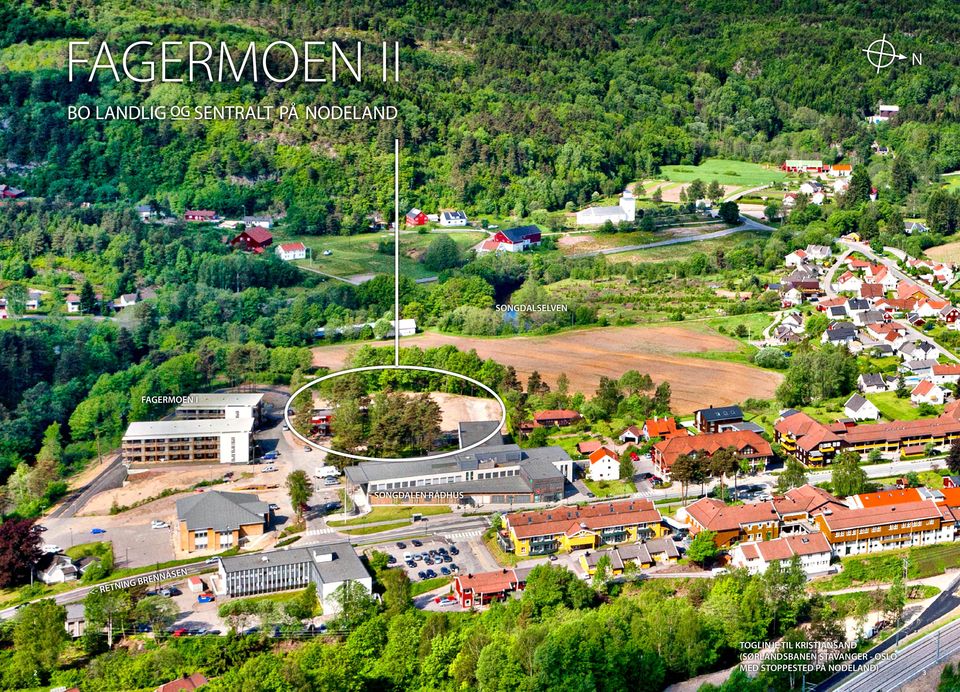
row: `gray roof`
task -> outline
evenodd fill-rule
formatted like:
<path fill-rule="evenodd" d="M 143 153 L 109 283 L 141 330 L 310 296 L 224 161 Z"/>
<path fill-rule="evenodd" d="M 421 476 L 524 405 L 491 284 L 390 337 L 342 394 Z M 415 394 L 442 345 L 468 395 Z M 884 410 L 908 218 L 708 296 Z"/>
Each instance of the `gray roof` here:
<path fill-rule="evenodd" d="M 205 529 L 213 529 L 219 531 L 234 530 L 242 525 L 259 524 L 264 523 L 270 512 L 268 504 L 263 502 L 255 495 L 236 492 L 210 491 L 180 499 L 175 503 L 179 520 L 185 522 L 188 530 Z"/>
<path fill-rule="evenodd" d="M 902 365 L 908 369 L 917 372 L 929 369 L 938 364 L 938 360 L 923 359 L 919 360 L 908 361 Z"/>
<path fill-rule="evenodd" d="M 849 409 L 856 412 L 869 403 L 869 401 L 859 394 L 853 394 L 845 403 L 845 409 Z"/>
<path fill-rule="evenodd" d="M 123 438 L 137 439 L 155 437 L 164 438 L 172 436 L 200 436 L 217 435 L 223 433 L 241 433 L 252 432 L 254 423 L 253 418 L 232 418 L 228 419 L 176 420 L 144 421 L 130 423 Z"/>
<path fill-rule="evenodd" d="M 228 406 L 247 406 L 254 407 L 260 404 L 263 398 L 263 393 L 246 393 L 229 392 L 225 393 L 191 393 L 188 397 L 188 401 L 180 405 L 177 409 L 192 409 L 207 408 L 216 409 Z"/>
<path fill-rule="evenodd" d="M 338 583 L 350 580 L 359 580 L 371 577 L 369 573 L 350 544 L 346 542 L 342 542 L 285 550 L 278 550 L 221 558 L 222 570 L 227 573 L 265 568 L 269 566 L 309 563 L 313 565 L 320 582 L 326 584 Z M 323 561 L 322 556 L 332 556 L 331 560 Z"/>
<path fill-rule="evenodd" d="M 727 407 L 712 407 L 701 409 L 695 412 L 704 420 L 710 422 L 714 422 L 734 419 L 738 418 L 743 419 L 742 409 L 738 406 L 729 406 Z"/>
<path fill-rule="evenodd" d="M 731 428 L 738 431 L 749 431 L 761 434 L 765 431 L 763 427 L 755 423 L 747 421 L 731 424 Z"/>
<path fill-rule="evenodd" d="M 487 420 L 489 421 L 466 421 L 460 422 L 458 427 L 460 447 L 467 447 L 478 442 L 495 430 L 499 429 L 500 425 L 499 421 Z M 504 441 L 503 434 L 490 439 L 484 446 L 490 446 L 503 445 Z"/>

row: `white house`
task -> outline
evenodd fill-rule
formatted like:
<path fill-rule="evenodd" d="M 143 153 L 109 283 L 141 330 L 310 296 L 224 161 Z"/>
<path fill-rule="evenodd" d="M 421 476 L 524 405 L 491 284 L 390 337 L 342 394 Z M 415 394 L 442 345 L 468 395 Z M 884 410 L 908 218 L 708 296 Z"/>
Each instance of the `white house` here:
<path fill-rule="evenodd" d="M 45 568 L 39 572 L 38 577 L 44 584 L 55 584 L 78 579 L 79 575 L 79 570 L 70 557 L 63 554 L 54 554 L 51 563 Z"/>
<path fill-rule="evenodd" d="M 468 221 L 466 214 L 462 211 L 441 211 L 439 223 L 442 227 L 464 227 L 467 225 Z"/>
<path fill-rule="evenodd" d="M 806 181 L 800 185 L 799 189 L 800 193 L 808 195 L 813 195 L 821 191 L 824 185 L 816 181 Z"/>
<path fill-rule="evenodd" d="M 81 302 L 79 296 L 73 293 L 71 293 L 66 296 L 65 301 L 66 308 L 68 313 L 79 313 L 81 309 Z"/>
<path fill-rule="evenodd" d="M 922 379 L 911 392 L 911 402 L 917 405 L 924 403 L 935 405 L 940 405 L 944 403 L 944 399 L 945 393 L 943 389 L 928 379 Z"/>
<path fill-rule="evenodd" d="M 904 222 L 904 233 L 910 235 L 914 233 L 927 233 L 929 229 L 923 223 L 916 221 L 912 221 L 908 222 Z"/>
<path fill-rule="evenodd" d="M 276 248 L 276 253 L 281 260 L 285 261 L 289 261 L 302 259 L 306 259 L 307 253 L 307 247 L 301 242 L 279 244 Z"/>
<path fill-rule="evenodd" d="M 789 268 L 798 268 L 806 262 L 808 258 L 806 251 L 801 249 L 798 249 L 786 255 L 784 261 L 785 266 Z"/>
<path fill-rule="evenodd" d="M 268 230 L 272 230 L 274 223 L 274 219 L 270 216 L 244 216 L 242 222 L 246 228 L 259 227 Z"/>
<path fill-rule="evenodd" d="M 648 439 L 644 431 L 637 426 L 633 425 L 624 430 L 619 437 L 620 443 L 631 443 L 638 444 L 647 439 Z"/>
<path fill-rule="evenodd" d="M 824 261 L 830 258 L 832 254 L 830 247 L 825 245 L 819 245 L 811 244 L 806 247 L 805 252 L 810 259 L 817 261 Z"/>
<path fill-rule="evenodd" d="M 882 122 L 886 122 L 897 115 L 899 111 L 899 106 L 895 105 L 878 104 L 878 110 L 876 114 L 868 115 L 866 119 L 868 123 L 874 124 L 878 124 Z"/>
<path fill-rule="evenodd" d="M 952 364 L 939 364 L 933 365 L 933 381 L 937 384 L 942 384 L 949 383 L 953 384 L 960 381 L 960 365 Z"/>
<path fill-rule="evenodd" d="M 636 215 L 636 197 L 628 190 L 624 190 L 620 197 L 618 206 L 603 206 L 589 207 L 580 211 L 576 212 L 576 221 L 577 225 L 594 226 L 599 226 L 609 221 L 616 224 L 622 221 L 631 222 L 635 221 Z"/>
<path fill-rule="evenodd" d="M 844 403 L 844 411 L 846 416 L 856 421 L 867 420 L 878 420 L 880 417 L 880 413 L 877 407 L 871 402 L 859 394 L 854 394 Z"/>
<path fill-rule="evenodd" d="M 800 533 L 771 540 L 746 542 L 736 545 L 731 552 L 733 566 L 746 568 L 751 575 L 763 574 L 771 564 L 781 568 L 787 565 L 795 555 L 799 556 L 801 567 L 808 577 L 830 571 L 831 547 L 823 533 Z"/>
<path fill-rule="evenodd" d="M 601 447 L 589 455 L 589 469 L 587 474 L 590 479 L 596 481 L 611 480 L 615 480 L 619 479 L 620 462 L 615 453 L 605 447 Z"/>
<path fill-rule="evenodd" d="M 134 305 L 139 302 L 137 293 L 127 293 L 119 296 L 114 302 L 114 306 L 119 309 Z"/>
<path fill-rule="evenodd" d="M 857 385 L 859 390 L 864 393 L 878 393 L 888 391 L 892 383 L 884 375 L 877 373 L 863 373 L 858 378 Z"/>
<path fill-rule="evenodd" d="M 39 310 L 43 294 L 39 291 L 29 291 L 25 303 L 26 310 L 31 311 L 35 311 Z"/>
<path fill-rule="evenodd" d="M 151 220 L 157 217 L 157 212 L 153 209 L 151 205 L 140 205 L 136 207 L 136 212 L 142 221 L 146 222 Z"/>
<path fill-rule="evenodd" d="M 834 290 L 838 292 L 852 292 L 859 293 L 863 283 L 863 281 L 848 270 L 836 280 L 833 285 Z"/>

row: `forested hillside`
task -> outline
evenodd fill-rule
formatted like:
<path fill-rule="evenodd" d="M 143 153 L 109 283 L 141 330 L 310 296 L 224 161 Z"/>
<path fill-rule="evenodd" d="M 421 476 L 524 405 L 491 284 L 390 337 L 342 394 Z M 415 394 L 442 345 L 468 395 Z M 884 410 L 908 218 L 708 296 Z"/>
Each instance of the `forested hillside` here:
<path fill-rule="evenodd" d="M 397 135 L 404 145 L 403 205 L 463 207 L 472 213 L 504 215 L 585 203 L 598 188 L 608 194 L 666 164 L 696 163 L 709 154 L 776 163 L 789 154 L 835 158 L 831 143 L 843 142 L 848 150 L 867 151 L 871 141 L 861 119 L 880 100 L 898 103 L 909 126 L 897 134 L 899 147 L 926 176 L 960 167 L 960 86 L 956 83 L 958 7 L 948 0 L 923 4 L 809 1 L 781 2 L 521 2 L 369 3 L 153 2 L 130 10 L 126 3 L 23 3 L 3 0 L 0 39 L 0 159 L 23 167 L 7 179 L 37 195 L 95 202 L 159 200 L 177 211 L 198 206 L 232 214 L 263 210 L 286 211 L 292 232 L 322 233 L 361 230 L 366 213 L 390 208 L 390 141 Z M 276 39 L 402 40 L 401 83 L 273 84 L 194 85 L 67 81 L 66 41 L 93 36 L 121 45 L 137 40 L 224 39 L 233 45 Z M 291 104 L 397 105 L 397 121 L 265 123 L 261 122 L 66 122 L 66 104 Z M 859 50 L 884 32 L 906 35 L 897 49 L 924 53 L 923 71 L 900 66 L 877 75 Z"/>

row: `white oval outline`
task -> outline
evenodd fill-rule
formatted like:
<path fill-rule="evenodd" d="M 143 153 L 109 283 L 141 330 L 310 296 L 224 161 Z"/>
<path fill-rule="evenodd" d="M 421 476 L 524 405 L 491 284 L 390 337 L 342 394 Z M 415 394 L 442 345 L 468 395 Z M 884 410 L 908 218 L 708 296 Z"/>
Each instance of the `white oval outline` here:
<path fill-rule="evenodd" d="M 407 365 L 391 365 L 364 366 L 330 373 L 305 384 L 291 395 L 284 407 L 284 421 L 294 436 L 309 446 L 339 456 L 361 461 L 385 462 L 402 461 L 420 461 L 441 459 L 457 455 L 481 446 L 500 433 L 506 422 L 506 406 L 501 397 L 491 388 L 479 381 L 463 374 L 432 367 Z M 337 377 L 354 373 L 378 371 L 383 370 L 408 370 L 430 372 L 460 378 L 481 388 L 493 396 L 501 408 L 499 426 L 481 440 L 466 447 L 452 451 L 433 455 L 414 457 L 374 457 L 352 454 L 329 448 L 308 439 L 296 431 L 289 417 L 290 405 L 297 396 L 306 390 L 322 382 Z"/>

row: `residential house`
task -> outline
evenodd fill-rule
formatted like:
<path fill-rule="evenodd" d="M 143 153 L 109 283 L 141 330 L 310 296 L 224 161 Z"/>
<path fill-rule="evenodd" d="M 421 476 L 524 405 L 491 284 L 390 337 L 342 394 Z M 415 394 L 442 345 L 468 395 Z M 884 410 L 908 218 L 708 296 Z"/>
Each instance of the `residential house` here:
<path fill-rule="evenodd" d="M 878 104 L 878 109 L 877 113 L 868 115 L 866 118 L 867 122 L 875 125 L 897 117 L 899 112 L 899 106 L 893 105 Z"/>
<path fill-rule="evenodd" d="M 135 208 L 136 213 L 142 221 L 146 222 L 150 221 L 159 215 L 152 205 L 140 205 Z"/>
<path fill-rule="evenodd" d="M 278 245 L 275 251 L 278 257 L 284 261 L 291 261 L 295 260 L 306 259 L 307 255 L 307 247 L 301 242 L 295 242 L 291 243 L 283 243 Z"/>
<path fill-rule="evenodd" d="M 638 543 L 621 545 L 608 550 L 588 551 L 581 555 L 579 559 L 580 565 L 588 575 L 593 576 L 601 559 L 606 556 L 610 562 L 609 575 L 616 576 L 622 574 L 627 570 L 627 565 L 632 565 L 640 569 L 652 567 L 658 563 L 676 563 L 679 558 L 679 553 L 673 541 L 667 537 Z"/>
<path fill-rule="evenodd" d="M 808 255 L 803 249 L 798 249 L 785 256 L 784 263 L 786 267 L 798 268 L 808 261 Z"/>
<path fill-rule="evenodd" d="M 776 326 L 771 333 L 770 342 L 777 345 L 786 345 L 798 342 L 802 340 L 801 334 L 785 325 L 781 324 Z"/>
<path fill-rule="evenodd" d="M 909 377 L 920 379 L 927 378 L 931 378 L 933 374 L 933 367 L 939 363 L 933 360 L 924 360 L 910 360 L 906 361 L 902 364 L 901 369 Z"/>
<path fill-rule="evenodd" d="M 834 306 L 827 309 L 827 317 L 834 320 L 839 320 L 844 318 L 848 316 L 847 310 L 845 305 L 837 305 L 839 306 Z"/>
<path fill-rule="evenodd" d="M 463 227 L 467 226 L 468 220 L 466 214 L 462 211 L 454 211 L 449 210 L 441 212 L 439 222 L 442 227 Z"/>
<path fill-rule="evenodd" d="M 960 476 L 956 475 L 950 475 L 943 478 L 943 488 L 947 489 L 954 488 L 960 488 Z"/>
<path fill-rule="evenodd" d="M 481 607 L 496 601 L 504 601 L 511 593 L 524 590 L 526 577 L 531 568 L 504 568 L 489 572 L 460 574 L 454 580 L 453 591 L 461 608 Z"/>
<path fill-rule="evenodd" d="M 832 255 L 832 251 L 830 247 L 826 245 L 819 245 L 811 244 L 806 247 L 805 251 L 808 257 L 813 261 L 822 262 L 828 260 Z"/>
<path fill-rule="evenodd" d="M 210 210 L 187 210 L 184 214 L 185 220 L 191 222 L 213 222 L 219 220 L 217 212 Z"/>
<path fill-rule="evenodd" d="M 840 292 L 859 292 L 863 284 L 862 280 L 850 271 L 847 271 L 835 280 L 832 286 L 833 290 Z"/>
<path fill-rule="evenodd" d="M 138 301 L 138 295 L 135 291 L 134 293 L 121 294 L 113 303 L 114 307 L 119 310 L 129 306 L 135 305 Z"/>
<path fill-rule="evenodd" d="M 423 211 L 417 208 L 413 208 L 408 211 L 405 217 L 405 222 L 407 226 L 422 226 L 427 224 L 429 219 Z"/>
<path fill-rule="evenodd" d="M 863 327 L 873 323 L 888 321 L 890 317 L 884 312 L 872 309 L 857 314 L 853 316 L 853 321 L 855 325 Z"/>
<path fill-rule="evenodd" d="M 177 679 L 166 683 L 156 688 L 155 692 L 191 692 L 204 686 L 209 682 L 201 673 L 194 673 L 190 675 L 185 675 Z"/>
<path fill-rule="evenodd" d="M 64 554 L 55 554 L 50 557 L 49 563 L 38 571 L 38 577 L 40 581 L 46 584 L 57 584 L 78 579 L 80 575 L 79 569 L 70 557 Z"/>
<path fill-rule="evenodd" d="M 246 228 L 257 227 L 267 230 L 272 230 L 274 224 L 274 220 L 272 216 L 248 216 L 243 217 L 242 222 Z"/>
<path fill-rule="evenodd" d="M 917 284 L 906 280 L 902 280 L 898 282 L 896 289 L 898 299 L 911 299 L 918 301 L 929 297 Z"/>
<path fill-rule="evenodd" d="M 534 224 L 497 231 L 493 238 L 484 242 L 481 247 L 481 251 L 497 251 L 520 252 L 540 244 L 541 240 L 541 230 Z"/>
<path fill-rule="evenodd" d="M 771 540 L 779 537 L 780 523 L 780 516 L 777 512 L 772 501 L 766 501 L 741 505 L 729 505 L 717 499 L 708 497 L 700 499 L 684 508 L 680 508 L 675 515 L 678 520 L 689 525 L 693 536 L 702 531 L 710 531 L 715 533 L 714 541 L 718 548 L 727 548 L 738 542 L 752 540 Z"/>
<path fill-rule="evenodd" d="M 76 639 L 82 636 L 86 630 L 85 607 L 82 602 L 66 603 L 66 616 L 64 625 L 71 638 Z"/>
<path fill-rule="evenodd" d="M 743 413 L 739 406 L 715 407 L 712 405 L 706 408 L 695 411 L 695 426 L 699 431 L 712 433 L 719 432 L 728 429 L 732 424 L 742 422 L 744 419 Z"/>
<path fill-rule="evenodd" d="M 25 196 L 25 192 L 24 190 L 12 187 L 5 184 L 0 184 L 0 199 L 16 199 Z"/>
<path fill-rule="evenodd" d="M 800 193 L 812 196 L 822 191 L 823 185 L 818 181 L 814 180 L 810 180 L 802 183 L 799 188 Z"/>
<path fill-rule="evenodd" d="M 911 235 L 915 233 L 926 233 L 930 230 L 923 223 L 916 221 L 904 221 L 904 234 Z"/>
<path fill-rule="evenodd" d="M 938 504 L 931 499 L 917 501 L 892 504 L 884 504 L 856 509 L 833 508 L 816 514 L 814 519 L 832 547 L 834 554 L 839 557 L 864 554 L 954 541 L 957 518 L 947 504 Z"/>
<path fill-rule="evenodd" d="M 943 389 L 928 379 L 922 379 L 914 388 L 911 392 L 910 398 L 912 403 L 916 405 L 923 403 L 934 405 L 942 405 L 944 402 L 945 393 Z"/>
<path fill-rule="evenodd" d="M 732 448 L 738 457 L 749 461 L 752 468 L 763 469 L 772 457 L 771 444 L 755 432 L 727 429 L 721 432 L 671 438 L 654 444 L 651 450 L 651 458 L 660 475 L 667 480 L 670 476 L 670 469 L 680 455 L 701 456 L 710 457 L 719 450 Z"/>
<path fill-rule="evenodd" d="M 857 382 L 858 389 L 864 393 L 878 393 L 887 391 L 893 386 L 895 386 L 895 380 L 878 373 L 866 373 L 859 375 Z"/>
<path fill-rule="evenodd" d="M 738 568 L 746 568 L 751 575 L 764 574 L 771 565 L 778 569 L 786 568 L 795 556 L 799 557 L 801 567 L 808 577 L 829 572 L 832 553 L 832 548 L 823 533 L 816 532 L 786 536 L 767 541 L 751 541 L 736 545 L 731 552 L 731 565 Z"/>
<path fill-rule="evenodd" d="M 829 325 L 821 337 L 821 343 L 829 343 L 833 345 L 847 345 L 857 340 L 858 333 L 854 325 L 848 322 L 835 321 Z"/>
<path fill-rule="evenodd" d="M 847 314 L 854 315 L 870 310 L 871 306 L 870 302 L 865 299 L 857 297 L 852 297 L 847 300 L 846 306 Z"/>
<path fill-rule="evenodd" d="M 886 291 L 885 287 L 879 284 L 871 283 L 863 283 L 860 288 L 859 295 L 862 298 L 869 300 L 874 300 L 883 297 Z"/>
<path fill-rule="evenodd" d="M 932 381 L 937 384 L 956 384 L 960 379 L 960 365 L 956 364 L 944 364 L 936 363 L 932 369 Z"/>
<path fill-rule="evenodd" d="M 81 304 L 80 297 L 74 293 L 69 293 L 65 299 L 65 304 L 67 312 L 73 314 L 81 312 Z"/>
<path fill-rule="evenodd" d="M 960 309 L 952 305 L 947 305 L 939 312 L 938 319 L 949 324 L 954 324 L 960 317 Z"/>
<path fill-rule="evenodd" d="M 582 549 L 594 549 L 601 545 L 623 543 L 663 536 L 666 532 L 660 514 L 650 500 L 631 499 L 578 506 L 562 506 L 545 510 L 507 513 L 503 518 L 503 528 L 498 540 L 505 551 L 526 557 Z"/>
<path fill-rule="evenodd" d="M 576 448 L 579 455 L 587 457 L 599 449 L 603 448 L 603 443 L 597 440 L 588 440 L 577 443 Z M 463 423 L 461 423 L 461 431 L 462 429 Z"/>
<path fill-rule="evenodd" d="M 44 293 L 44 292 L 33 290 L 28 291 L 26 300 L 24 305 L 27 311 L 39 311 Z"/>
<path fill-rule="evenodd" d="M 652 419 L 646 419 L 642 430 L 645 441 L 655 438 L 669 439 L 673 437 L 683 437 L 688 435 L 686 429 L 678 425 L 675 419 L 671 417 L 665 417 L 661 418 L 656 416 Z"/>
<path fill-rule="evenodd" d="M 916 360 L 936 360 L 940 357 L 940 352 L 938 347 L 930 341 L 921 340 L 904 343 L 897 349 L 902 359 L 907 361 Z"/>
<path fill-rule="evenodd" d="M 941 312 L 944 308 L 949 307 L 948 301 L 931 299 L 927 298 L 922 298 L 917 303 L 915 310 L 917 314 L 926 319 L 934 318 L 938 318 Z"/>
<path fill-rule="evenodd" d="M 268 504 L 261 501 L 256 495 L 238 492 L 209 491 L 180 499 L 176 503 L 179 526 L 179 549 L 185 552 L 208 550 L 222 551 L 231 548 L 241 546 L 267 532 L 270 528 L 272 514 Z"/>
<path fill-rule="evenodd" d="M 271 232 L 258 226 L 253 226 L 242 231 L 229 242 L 232 247 L 257 254 L 264 252 L 267 247 L 273 243 L 273 237 Z"/>
<path fill-rule="evenodd" d="M 637 426 L 633 425 L 628 427 L 620 434 L 619 439 L 621 443 L 630 443 L 639 444 L 641 441 L 646 439 L 646 432 Z"/>
<path fill-rule="evenodd" d="M 821 160 L 785 160 L 781 167 L 783 171 L 801 173 L 822 173 L 827 171 L 829 167 L 824 165 Z"/>
<path fill-rule="evenodd" d="M 636 218 L 636 199 L 630 190 L 623 190 L 617 206 L 592 206 L 576 212 L 576 225 L 597 226 L 602 225 L 608 222 L 615 224 L 622 222 L 633 222 Z"/>
<path fill-rule="evenodd" d="M 533 417 L 535 427 L 563 427 L 573 425 L 580 421 L 582 417 L 577 411 L 565 409 L 563 410 L 547 410 L 535 412 Z"/>
<path fill-rule="evenodd" d="M 619 479 L 620 475 L 619 471 L 620 469 L 619 459 L 615 453 L 605 447 L 601 447 L 589 455 L 589 466 L 587 474 L 592 481 L 606 481 Z"/>
<path fill-rule="evenodd" d="M 878 420 L 880 417 L 880 413 L 877 407 L 871 402 L 859 394 L 854 394 L 844 403 L 844 413 L 850 418 L 856 421 L 865 420 Z"/>
<path fill-rule="evenodd" d="M 830 166 L 829 174 L 833 177 L 842 178 L 850 177 L 852 173 L 852 168 L 851 164 L 846 164 L 842 163 L 840 164 L 835 164 Z"/>
<path fill-rule="evenodd" d="M 791 455 L 806 465 L 823 465 L 830 462 L 835 454 L 840 451 L 841 443 L 839 435 L 831 428 L 817 421 L 805 413 L 792 410 L 783 413 L 774 426 L 776 440 L 787 454 Z"/>

